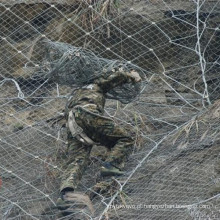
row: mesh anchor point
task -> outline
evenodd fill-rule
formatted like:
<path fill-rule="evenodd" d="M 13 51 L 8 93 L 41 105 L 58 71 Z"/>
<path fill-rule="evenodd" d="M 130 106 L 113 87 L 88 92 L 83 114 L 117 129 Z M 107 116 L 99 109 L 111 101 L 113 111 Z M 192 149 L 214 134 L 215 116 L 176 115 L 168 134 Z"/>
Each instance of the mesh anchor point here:
<path fill-rule="evenodd" d="M 24 94 L 21 92 L 18 93 L 18 98 L 24 99 L 22 98 L 24 98 Z"/>

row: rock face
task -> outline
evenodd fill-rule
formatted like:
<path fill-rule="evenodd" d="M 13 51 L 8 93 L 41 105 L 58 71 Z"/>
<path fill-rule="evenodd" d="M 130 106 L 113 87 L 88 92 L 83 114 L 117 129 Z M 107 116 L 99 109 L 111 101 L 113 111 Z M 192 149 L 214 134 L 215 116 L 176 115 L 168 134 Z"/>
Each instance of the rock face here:
<path fill-rule="evenodd" d="M 177 92 L 186 93 L 187 100 L 198 98 L 196 93 L 199 92 L 201 98 L 205 88 L 204 81 L 206 81 L 211 99 L 218 99 L 219 87 L 219 79 L 218 75 L 219 69 L 218 60 L 220 48 L 218 43 L 219 39 L 219 32 L 215 29 L 220 20 L 218 4 L 217 6 L 214 1 L 207 1 L 206 5 L 201 8 L 198 17 L 200 23 L 199 31 L 202 32 L 202 22 L 206 22 L 206 26 L 199 43 L 202 55 L 204 51 L 205 64 L 204 75 L 201 71 L 201 60 L 196 51 L 197 39 L 197 20 L 196 7 L 195 3 L 184 1 L 167 1 L 163 3 L 156 1 L 120 1 L 117 3 L 108 4 L 103 0 L 99 7 L 94 4 L 92 10 L 87 3 L 82 4 L 78 1 L 63 1 L 62 4 L 55 1 L 45 3 L 41 1 L 29 1 L 27 5 L 23 2 L 8 1 L 0 6 L 1 16 L 1 35 L 2 37 L 0 54 L 2 62 L 2 66 L 1 71 L 3 76 L 12 77 L 18 77 L 18 73 L 25 78 L 31 75 L 35 70 L 30 70 L 41 63 L 43 55 L 43 48 L 38 46 L 38 41 L 43 35 L 52 40 L 70 43 L 76 46 L 81 46 L 92 50 L 96 53 L 108 58 L 117 59 L 124 59 L 132 62 L 140 66 L 146 70 L 148 78 L 155 74 L 164 78 Z M 173 91 L 172 89 L 164 85 L 168 90 L 168 100 Z M 172 100 L 177 99 L 174 94 Z M 165 71 L 167 75 L 164 77 L 163 72 Z M 209 14 L 209 7 L 212 12 Z M 105 49 L 110 47 L 110 51 Z M 107 22 L 108 19 L 113 22 Z M 190 87 L 192 91 L 186 88 Z"/>
<path fill-rule="evenodd" d="M 177 219 L 194 219 L 201 215 L 207 218 L 219 215 L 219 210 L 218 197 L 220 192 L 219 173 L 220 162 L 219 157 L 220 135 L 219 131 L 220 115 L 220 100 L 217 100 L 210 108 L 203 112 L 197 117 L 193 118 L 180 129 L 172 134 L 167 136 L 162 144 L 154 148 L 153 152 L 147 156 L 142 165 L 135 173 L 125 187 L 123 192 L 133 200 L 126 200 L 126 206 L 121 206 L 112 204 L 114 208 L 118 208 L 116 216 L 114 209 L 110 209 L 108 214 L 110 219 L 115 219 L 126 216 L 126 219 L 133 219 L 131 218 L 143 219 L 147 218 L 152 219 L 172 219 L 172 215 Z M 131 157 L 130 163 L 134 164 L 138 156 Z M 198 203 L 204 204 L 198 207 Z M 147 149 L 146 145 L 143 151 Z"/>

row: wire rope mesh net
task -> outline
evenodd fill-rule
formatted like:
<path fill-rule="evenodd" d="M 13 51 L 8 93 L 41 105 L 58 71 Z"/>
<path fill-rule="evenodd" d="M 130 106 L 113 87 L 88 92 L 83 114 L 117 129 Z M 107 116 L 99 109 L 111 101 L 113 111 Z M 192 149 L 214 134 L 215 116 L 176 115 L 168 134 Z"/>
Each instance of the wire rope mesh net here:
<path fill-rule="evenodd" d="M 219 67 L 220 48 L 219 44 L 220 0 L 192 0 L 188 1 L 174 0 L 133 0 L 103 0 L 99 1 L 79 0 L 53 0 L 7 1 L 1 0 L 0 5 L 1 48 L 0 53 L 0 114 L 1 118 L 0 137 L 0 185 L 0 219 L 7 219 L 91 219 L 219 219 L 220 170 L 219 151 L 220 86 Z M 136 68 L 145 74 L 145 79 L 142 83 L 141 94 L 130 103 L 125 104 L 112 100 L 106 102 L 105 115 L 114 119 L 115 122 L 127 128 L 135 139 L 134 149 L 125 166 L 126 174 L 122 177 L 102 179 L 99 175 L 100 162 L 97 158 L 104 159 L 107 152 L 103 146 L 98 146 L 92 150 L 89 166 L 77 191 L 91 196 L 93 215 L 82 209 L 64 218 L 56 207 L 60 178 L 65 168 L 65 161 L 68 160 L 66 130 L 63 114 L 67 100 L 76 85 L 67 85 L 71 78 L 62 78 L 75 62 L 62 72 L 59 63 L 70 48 L 85 51 L 94 58 L 92 67 L 98 70 L 108 63 L 121 63 L 130 68 Z M 45 59 L 46 45 L 41 43 L 43 39 L 53 45 L 60 45 L 58 54 L 54 53 Z M 102 181 L 111 182 L 110 187 L 104 192 L 95 193 L 93 186 Z M 61 76 L 55 75 L 51 81 L 46 75 L 57 68 Z M 85 84 L 91 82 L 87 75 L 83 79 Z M 96 72 L 87 66 L 90 71 L 89 77 Z M 83 68 L 78 64 L 76 68 Z"/>
<path fill-rule="evenodd" d="M 69 44 L 62 43 L 43 40 L 41 45 L 46 48 L 44 62 L 36 73 L 40 78 L 44 77 L 51 81 L 70 86 L 72 85 L 81 86 L 85 86 L 95 82 L 95 80 L 101 77 L 106 78 L 111 75 L 112 71 L 114 72 L 119 71 L 129 72 L 134 71 L 138 72 L 140 76 L 144 81 L 145 77 L 143 70 L 137 66 L 129 63 L 116 60 L 112 60 L 99 57 L 90 51 L 83 48 L 74 47 Z M 135 85 L 131 83 L 126 83 L 115 88 L 109 91 L 106 95 L 107 98 L 116 99 L 120 101 L 125 104 L 131 102 L 140 93 L 143 88 L 144 83 L 136 83 Z"/>

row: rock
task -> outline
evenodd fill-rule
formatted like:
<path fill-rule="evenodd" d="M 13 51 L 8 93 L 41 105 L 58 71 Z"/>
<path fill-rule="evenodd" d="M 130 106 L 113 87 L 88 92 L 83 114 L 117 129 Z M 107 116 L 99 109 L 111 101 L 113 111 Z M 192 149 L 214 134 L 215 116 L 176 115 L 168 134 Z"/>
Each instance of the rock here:
<path fill-rule="evenodd" d="M 24 125 L 19 123 L 18 123 L 14 124 L 13 128 L 14 126 L 13 132 L 16 132 L 23 129 L 24 127 Z"/>

